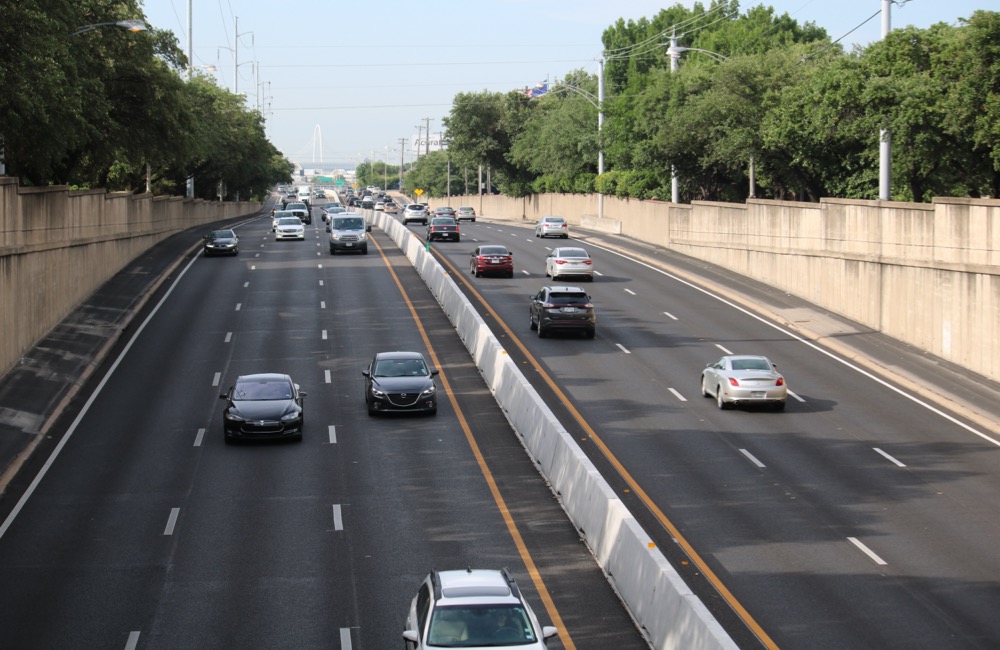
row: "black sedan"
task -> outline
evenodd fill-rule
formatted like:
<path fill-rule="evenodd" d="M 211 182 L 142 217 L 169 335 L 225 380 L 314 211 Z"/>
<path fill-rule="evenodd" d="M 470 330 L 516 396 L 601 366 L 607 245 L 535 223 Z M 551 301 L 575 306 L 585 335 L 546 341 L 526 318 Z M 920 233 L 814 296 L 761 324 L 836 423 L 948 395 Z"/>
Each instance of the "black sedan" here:
<path fill-rule="evenodd" d="M 365 398 L 369 415 L 388 412 L 423 412 L 433 415 L 437 410 L 436 387 L 433 377 L 438 375 L 439 370 L 429 368 L 422 354 L 418 352 L 383 352 L 376 354 L 369 366 L 361 371 L 365 379 Z"/>
<path fill-rule="evenodd" d="M 220 255 L 237 255 L 239 251 L 239 238 L 233 230 L 227 229 L 213 231 L 204 237 L 204 241 L 203 248 L 205 256 Z"/>
<path fill-rule="evenodd" d="M 243 439 L 288 439 L 301 440 L 303 425 L 303 398 L 307 395 L 287 374 L 263 373 L 239 376 L 227 393 L 219 396 L 228 402 L 223 413 L 223 423 L 226 442 Z"/>

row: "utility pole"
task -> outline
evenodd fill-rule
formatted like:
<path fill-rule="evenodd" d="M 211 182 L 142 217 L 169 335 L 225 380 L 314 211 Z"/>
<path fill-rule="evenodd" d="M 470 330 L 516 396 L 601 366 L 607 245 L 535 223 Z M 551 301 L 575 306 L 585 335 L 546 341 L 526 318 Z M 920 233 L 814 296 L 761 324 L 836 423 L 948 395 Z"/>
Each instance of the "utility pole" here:
<path fill-rule="evenodd" d="M 403 176 L 404 158 L 404 154 L 406 138 L 399 138 L 400 148 L 400 156 L 399 179 L 399 188 L 402 192 L 403 184 Z"/>
<path fill-rule="evenodd" d="M 888 118 L 884 118 L 885 124 L 880 131 L 880 147 L 879 200 L 891 200 L 891 132 L 887 127 Z M 881 10 L 882 14 L 881 27 L 881 39 L 885 39 L 891 30 L 891 0 L 881 0 Z"/>
<path fill-rule="evenodd" d="M 415 159 L 419 159 L 420 156 L 421 142 L 422 125 L 418 125 L 414 128 L 418 128 L 418 137 L 416 142 L 415 153 Z"/>
<path fill-rule="evenodd" d="M 187 78 L 189 82 L 192 80 L 193 72 L 193 15 L 192 6 L 193 0 L 188 0 L 187 13 L 187 51 L 188 63 Z M 189 199 L 194 198 L 194 176 L 192 175 L 187 178 L 186 195 Z"/>
<path fill-rule="evenodd" d="M 425 155 L 429 155 L 430 127 L 430 120 L 433 118 L 426 117 L 422 119 L 424 119 L 426 123 L 426 144 Z"/>

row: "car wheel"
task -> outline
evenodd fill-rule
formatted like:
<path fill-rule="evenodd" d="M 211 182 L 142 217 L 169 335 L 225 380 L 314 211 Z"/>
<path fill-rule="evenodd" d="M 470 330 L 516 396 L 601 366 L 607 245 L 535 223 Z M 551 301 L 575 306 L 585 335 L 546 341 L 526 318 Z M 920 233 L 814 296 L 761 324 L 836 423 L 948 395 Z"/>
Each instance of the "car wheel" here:
<path fill-rule="evenodd" d="M 508 279 L 509 278 L 513 278 L 514 277 L 514 273 L 513 271 L 509 271 L 507 274 Z"/>
<path fill-rule="evenodd" d="M 564 239 L 568 239 L 568 234 L 565 234 L 561 237 Z"/>
<path fill-rule="evenodd" d="M 477 220 L 474 218 L 472 218 L 471 221 L 474 222 Z"/>
<path fill-rule="evenodd" d="M 584 335 L 586 339 L 594 339 L 596 335 L 596 330 L 592 329 L 587 329 L 589 330 L 585 330 Z"/>
<path fill-rule="evenodd" d="M 720 410 L 725 410 L 729 408 L 729 404 L 724 400 L 723 393 L 720 386 L 716 386 L 716 399 L 717 405 Z"/>
<path fill-rule="evenodd" d="M 366 246 L 361 249 L 361 253 L 367 256 L 368 250 L 367 246 Z"/>
<path fill-rule="evenodd" d="M 777 411 L 784 411 L 785 409 L 786 403 L 784 400 L 777 402 L 774 405 L 774 410 Z"/>
<path fill-rule="evenodd" d="M 473 277 L 479 277 L 480 275 L 476 266 L 474 264 L 470 267 L 470 271 Z"/>
<path fill-rule="evenodd" d="M 537 329 L 537 325 L 535 321 L 531 316 L 529 312 L 529 329 L 531 330 L 535 330 Z"/>
<path fill-rule="evenodd" d="M 335 255 L 335 249 L 333 245 L 331 245 L 329 249 L 330 256 L 331 255 Z"/>
<path fill-rule="evenodd" d="M 711 397 L 711 394 L 708 389 L 707 384 L 706 378 L 703 374 L 701 381 L 701 393 L 703 397 Z"/>
<path fill-rule="evenodd" d="M 539 338 L 547 338 L 548 334 L 547 330 L 545 329 L 540 320 L 537 324 L 537 333 Z"/>
<path fill-rule="evenodd" d="M 593 275 L 588 275 L 586 281 L 589 282 L 593 282 L 594 280 L 594 279 Z"/>

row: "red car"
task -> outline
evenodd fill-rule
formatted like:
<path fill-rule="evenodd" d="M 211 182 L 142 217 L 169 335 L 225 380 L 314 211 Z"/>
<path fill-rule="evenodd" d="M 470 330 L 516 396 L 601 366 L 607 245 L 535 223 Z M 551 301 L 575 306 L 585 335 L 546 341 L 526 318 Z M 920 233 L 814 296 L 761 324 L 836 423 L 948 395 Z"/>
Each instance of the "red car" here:
<path fill-rule="evenodd" d="M 488 274 L 501 274 L 509 278 L 514 276 L 512 253 L 505 246 L 489 244 L 477 247 L 471 254 L 470 271 L 473 276 L 478 277 Z"/>

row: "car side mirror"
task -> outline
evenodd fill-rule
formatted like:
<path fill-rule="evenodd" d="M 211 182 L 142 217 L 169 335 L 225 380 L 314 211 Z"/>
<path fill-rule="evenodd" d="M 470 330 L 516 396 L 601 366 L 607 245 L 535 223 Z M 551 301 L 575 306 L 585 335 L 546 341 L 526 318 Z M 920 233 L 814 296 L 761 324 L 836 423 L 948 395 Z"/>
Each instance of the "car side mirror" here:
<path fill-rule="evenodd" d="M 431 376 L 436 376 L 439 374 L 439 370 L 437 369 L 433 369 L 430 373 Z"/>
<path fill-rule="evenodd" d="M 220 394 L 219 397 L 221 399 L 228 399 L 228 394 Z"/>
<path fill-rule="evenodd" d="M 366 232 L 371 232 L 371 225 L 366 225 Z"/>
<path fill-rule="evenodd" d="M 370 371 L 366 369 L 363 369 L 361 372 L 364 377 L 370 377 Z"/>
<path fill-rule="evenodd" d="M 558 629 L 553 626 L 543 626 L 542 631 L 542 635 L 543 639 L 551 638 L 558 634 Z"/>
<path fill-rule="evenodd" d="M 419 644 L 420 640 L 419 636 L 417 631 L 413 630 L 407 630 L 402 633 L 403 639 L 407 641 L 411 642 L 415 644 Z"/>
<path fill-rule="evenodd" d="M 305 391 L 299 391 L 299 397 L 302 398 L 306 397 L 309 394 Z"/>
<path fill-rule="evenodd" d="M 326 226 L 325 231 L 328 233 L 332 232 L 332 229 L 330 225 Z"/>

